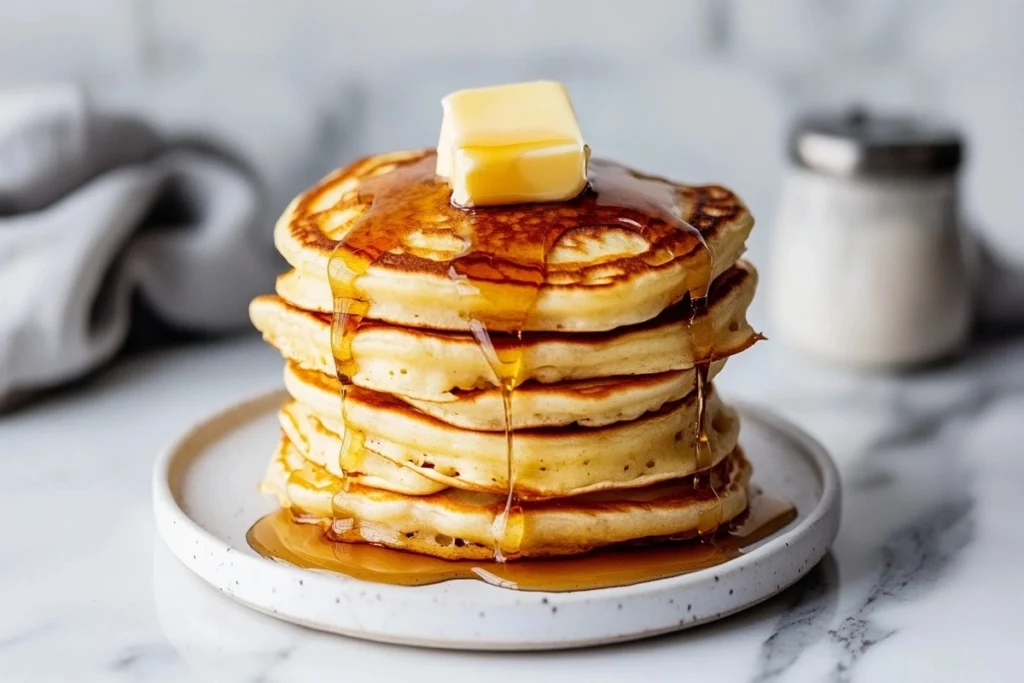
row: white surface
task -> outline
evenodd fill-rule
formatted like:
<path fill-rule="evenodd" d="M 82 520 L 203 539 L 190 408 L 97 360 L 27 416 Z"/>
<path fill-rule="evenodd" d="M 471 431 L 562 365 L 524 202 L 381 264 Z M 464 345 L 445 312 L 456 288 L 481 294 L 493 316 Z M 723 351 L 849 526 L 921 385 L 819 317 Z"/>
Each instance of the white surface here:
<path fill-rule="evenodd" d="M 748 681 L 908 681 L 1017 680 L 1024 665 L 1021 643 L 1024 594 L 1019 588 L 1024 549 L 1022 533 L 1024 464 L 1024 340 L 983 345 L 966 362 L 900 378 L 846 374 L 789 354 L 778 342 L 768 341 L 733 360 L 718 385 L 731 396 L 768 404 L 819 438 L 838 461 L 844 486 L 843 524 L 831 555 L 802 582 L 750 611 L 686 632 L 625 645 L 542 654 L 481 654 L 444 652 L 374 644 L 311 631 L 261 615 L 219 595 L 177 562 L 158 539 L 151 516 L 150 477 L 155 457 L 189 426 L 206 414 L 280 383 L 281 359 L 254 338 L 230 343 L 192 347 L 129 360 L 66 394 L 0 418 L 0 516 L 5 522 L 0 554 L 0 679 L 5 683 L 141 681 L 147 683 L 361 680 L 429 683 L 472 679 L 516 683 L 703 680 L 724 683 Z"/>
<path fill-rule="evenodd" d="M 252 523 L 275 508 L 277 502 L 255 490 L 266 466 L 265 458 L 254 457 L 276 441 L 279 429 L 276 412 L 286 395 L 276 390 L 236 405 L 201 422 L 155 462 L 153 482 L 154 510 L 158 531 L 179 560 L 220 591 L 245 604 L 282 619 L 321 630 L 380 641 L 445 648 L 488 650 L 545 650 L 620 642 L 693 627 L 745 609 L 783 590 L 810 571 L 826 553 L 838 530 L 840 501 L 838 473 L 822 448 L 799 430 L 767 412 L 751 407 L 741 409 L 743 447 L 764 490 L 795 503 L 799 515 L 791 524 L 728 563 L 686 575 L 625 587 L 568 593 L 518 592 L 464 579 L 419 587 L 391 586 L 297 568 L 260 557 L 247 546 L 246 533 Z"/>

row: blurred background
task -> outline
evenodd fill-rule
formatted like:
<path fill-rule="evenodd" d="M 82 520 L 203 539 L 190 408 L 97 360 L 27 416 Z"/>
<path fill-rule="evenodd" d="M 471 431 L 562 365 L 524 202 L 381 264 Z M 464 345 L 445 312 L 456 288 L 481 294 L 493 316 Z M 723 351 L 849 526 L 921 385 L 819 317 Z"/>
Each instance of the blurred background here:
<path fill-rule="evenodd" d="M 1013 0 L 579 0 L 503 2 L 452 0 L 378 2 L 243 0 L 7 0 L 0 21 L 0 83 L 7 89 L 52 82 L 79 82 L 101 109 L 128 109 L 176 135 L 208 135 L 234 154 L 259 178 L 261 206 L 256 239 L 268 241 L 273 221 L 291 197 L 322 175 L 358 155 L 436 143 L 443 95 L 458 88 L 540 78 L 563 80 L 568 85 L 586 137 L 596 154 L 690 182 L 712 181 L 728 185 L 746 199 L 759 223 L 750 246 L 752 260 L 767 272 L 766 246 L 786 167 L 785 135 L 795 115 L 811 106 L 856 104 L 944 116 L 963 128 L 969 147 L 963 174 L 964 214 L 1002 252 L 1024 261 L 1024 240 L 1016 211 L 1024 149 L 1024 3 Z M 771 336 L 763 295 L 752 315 Z M 272 288 L 272 267 L 262 280 Z M 246 328 L 241 307 L 238 328 Z"/>
<path fill-rule="evenodd" d="M 568 83 L 586 135 L 597 153 L 690 180 L 713 179 L 736 187 L 760 217 L 770 215 L 783 161 L 782 142 L 790 114 L 810 104 L 859 102 L 948 113 L 968 131 L 972 144 L 967 180 L 970 210 L 983 224 L 1012 225 L 1024 146 L 1024 4 L 1011 0 L 558 0 L 485 1 L 445 0 L 387 2 L 240 0 L 10 0 L 4 3 L 0 34 L 0 76 L 7 85 L 71 78 L 115 99 L 148 84 L 164 104 L 231 121 L 239 134 L 275 138 L 280 189 L 286 196 L 355 155 L 436 142 L 442 95 L 456 88 L 543 77 Z"/>

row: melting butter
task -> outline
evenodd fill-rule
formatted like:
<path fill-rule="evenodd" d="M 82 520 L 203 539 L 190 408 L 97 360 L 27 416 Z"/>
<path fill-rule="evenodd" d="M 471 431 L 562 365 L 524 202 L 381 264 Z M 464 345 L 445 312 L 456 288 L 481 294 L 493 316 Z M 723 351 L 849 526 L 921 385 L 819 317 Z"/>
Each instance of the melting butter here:
<path fill-rule="evenodd" d="M 456 91 L 442 100 L 444 114 L 437 150 L 436 175 L 447 179 L 452 190 L 452 202 L 459 206 L 475 206 L 564 201 L 577 196 L 586 187 L 589 149 L 584 142 L 568 92 L 563 84 L 549 80 Z"/>

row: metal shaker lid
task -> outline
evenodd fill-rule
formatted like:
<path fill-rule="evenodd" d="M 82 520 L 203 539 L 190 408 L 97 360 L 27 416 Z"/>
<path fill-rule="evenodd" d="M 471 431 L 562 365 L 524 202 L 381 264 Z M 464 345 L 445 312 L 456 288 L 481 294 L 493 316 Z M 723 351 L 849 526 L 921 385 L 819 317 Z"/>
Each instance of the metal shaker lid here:
<path fill-rule="evenodd" d="M 964 142 L 958 130 L 940 123 L 909 116 L 872 114 L 861 108 L 853 108 L 844 112 L 814 113 L 801 118 L 793 128 L 789 143 L 790 158 L 800 166 L 829 175 L 871 177 L 914 177 L 952 174 L 959 168 L 963 156 Z"/>

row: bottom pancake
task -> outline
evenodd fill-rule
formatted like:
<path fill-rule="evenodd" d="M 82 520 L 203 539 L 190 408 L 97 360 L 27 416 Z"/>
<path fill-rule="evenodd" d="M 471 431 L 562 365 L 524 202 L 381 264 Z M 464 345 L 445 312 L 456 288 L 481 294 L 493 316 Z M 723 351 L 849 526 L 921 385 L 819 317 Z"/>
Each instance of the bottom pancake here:
<path fill-rule="evenodd" d="M 261 489 L 274 495 L 302 521 L 321 524 L 339 541 L 368 543 L 450 559 L 492 559 L 496 523 L 504 506 L 504 496 L 449 489 L 428 496 L 413 496 L 351 484 L 346 487 L 344 481 L 304 458 L 284 437 L 267 470 Z M 693 488 L 691 478 L 669 481 L 631 490 L 597 492 L 556 500 L 522 503 L 522 531 L 517 548 L 505 554 L 516 557 L 545 557 L 574 555 L 605 546 L 656 538 L 693 536 L 710 521 L 724 524 L 745 511 L 751 467 L 738 447 L 709 473 L 717 495 Z"/>

